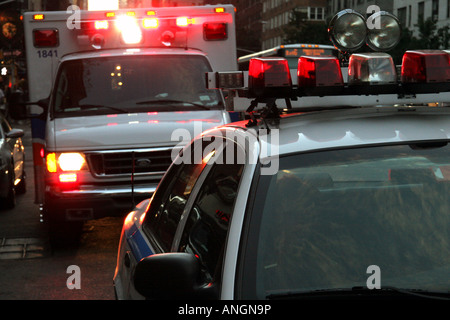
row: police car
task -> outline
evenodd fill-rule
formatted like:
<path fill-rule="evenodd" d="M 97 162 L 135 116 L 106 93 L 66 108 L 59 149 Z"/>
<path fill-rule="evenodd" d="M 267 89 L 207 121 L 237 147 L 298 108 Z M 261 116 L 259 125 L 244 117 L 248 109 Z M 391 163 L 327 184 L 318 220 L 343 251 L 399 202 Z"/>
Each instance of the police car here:
<path fill-rule="evenodd" d="M 344 83 L 338 61 L 333 57 L 300 57 L 297 78 L 292 77 L 284 59 L 264 58 L 252 60 L 248 73 L 208 74 L 212 86 L 224 89 L 247 87 L 236 91 L 251 101 L 248 119 L 205 131 L 181 151 L 168 170 L 151 199 L 143 201 L 126 217 L 122 231 L 114 280 L 117 299 L 222 299 L 355 298 L 450 298 L 450 199 L 450 109 L 444 105 L 450 101 L 450 57 L 445 51 L 406 51 L 398 77 L 391 57 L 383 53 L 353 54 L 349 61 L 348 82 Z M 349 21 L 360 17 L 348 9 L 341 16 Z M 280 99 L 287 102 L 287 111 L 275 106 Z M 302 107 L 297 108 L 289 103 L 297 98 Z M 349 32 L 335 38 L 343 41 L 349 36 Z M 388 19 L 396 20 L 388 15 L 383 15 L 382 24 Z"/>

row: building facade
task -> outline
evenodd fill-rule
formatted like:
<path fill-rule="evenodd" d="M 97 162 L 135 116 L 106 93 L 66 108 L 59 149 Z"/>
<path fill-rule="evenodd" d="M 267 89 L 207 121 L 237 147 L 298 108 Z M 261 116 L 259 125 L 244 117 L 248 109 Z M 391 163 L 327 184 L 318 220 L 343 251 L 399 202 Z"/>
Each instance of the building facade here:
<path fill-rule="evenodd" d="M 419 1 L 415 0 L 394 0 L 393 12 L 399 19 L 403 27 L 410 29 L 416 37 L 418 34 L 418 30 L 417 25 L 420 20 L 424 20 L 431 18 L 436 21 L 436 28 L 450 27 L 450 0 L 423 0 Z"/>
<path fill-rule="evenodd" d="M 283 44 L 284 40 L 284 34 L 283 29 L 290 21 L 294 9 L 301 14 L 305 22 L 325 22 L 326 18 L 327 0 L 318 0 L 314 1 L 310 0 L 262 0 L 262 12 L 261 16 L 262 29 L 261 46 L 263 50 Z"/>

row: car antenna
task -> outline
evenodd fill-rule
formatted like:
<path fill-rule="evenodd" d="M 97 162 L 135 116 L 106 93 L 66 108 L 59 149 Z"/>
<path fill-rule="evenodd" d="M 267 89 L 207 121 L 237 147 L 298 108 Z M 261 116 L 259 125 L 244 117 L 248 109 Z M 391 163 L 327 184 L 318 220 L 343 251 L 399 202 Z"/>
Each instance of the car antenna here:
<path fill-rule="evenodd" d="M 135 153 L 136 152 L 132 151 L 132 164 L 131 181 L 131 206 L 132 204 L 131 210 L 134 210 L 135 206 L 134 191 L 134 184 L 135 166 Z"/>

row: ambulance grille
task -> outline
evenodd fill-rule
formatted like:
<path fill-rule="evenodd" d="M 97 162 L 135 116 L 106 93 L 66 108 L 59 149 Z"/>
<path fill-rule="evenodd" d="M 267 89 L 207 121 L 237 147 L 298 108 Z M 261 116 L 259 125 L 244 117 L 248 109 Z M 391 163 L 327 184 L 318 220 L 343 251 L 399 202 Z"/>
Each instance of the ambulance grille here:
<path fill-rule="evenodd" d="M 91 153 L 87 155 L 90 168 L 95 176 L 110 176 L 131 175 L 133 168 L 133 158 L 134 160 L 134 172 L 136 175 L 157 174 L 161 174 L 165 172 L 172 162 L 172 148 L 159 148 L 157 149 L 133 150 L 122 151 Z"/>

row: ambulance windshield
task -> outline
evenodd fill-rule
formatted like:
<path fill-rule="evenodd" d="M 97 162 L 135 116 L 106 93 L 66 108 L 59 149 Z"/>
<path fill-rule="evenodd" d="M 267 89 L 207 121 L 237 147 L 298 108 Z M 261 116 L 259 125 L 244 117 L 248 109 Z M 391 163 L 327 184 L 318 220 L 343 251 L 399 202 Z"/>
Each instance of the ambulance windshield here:
<path fill-rule="evenodd" d="M 62 65 L 58 75 L 53 101 L 54 117 L 62 117 L 84 115 L 155 111 L 176 111 L 214 109 L 223 108 L 222 98 L 218 90 L 206 90 L 204 73 L 212 71 L 208 62 L 203 56 L 169 55 L 105 57 L 67 61 Z"/>

